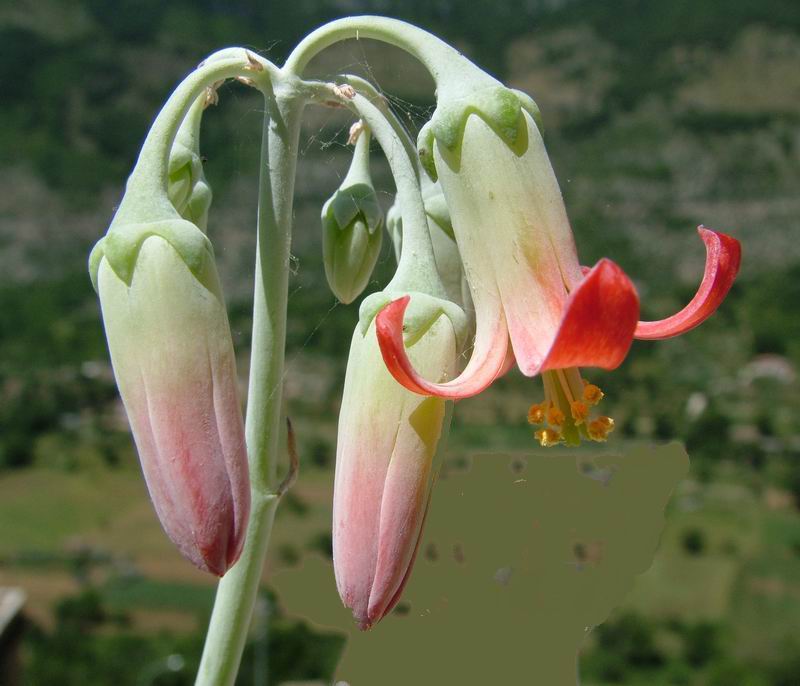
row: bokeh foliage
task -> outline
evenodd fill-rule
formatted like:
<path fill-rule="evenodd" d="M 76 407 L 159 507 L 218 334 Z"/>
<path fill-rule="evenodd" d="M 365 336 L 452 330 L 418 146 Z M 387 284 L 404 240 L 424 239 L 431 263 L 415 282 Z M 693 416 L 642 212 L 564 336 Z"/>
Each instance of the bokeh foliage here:
<path fill-rule="evenodd" d="M 109 368 L 97 304 L 84 269 L 88 248 L 106 227 L 149 123 L 174 84 L 206 54 L 223 45 L 244 44 L 279 62 L 303 34 L 325 20 L 348 13 L 377 12 L 409 19 L 449 39 L 491 71 L 532 94 L 543 109 L 547 140 L 585 264 L 609 255 L 635 277 L 648 319 L 670 314 L 690 298 L 701 271 L 702 248 L 692 229 L 700 221 L 740 237 L 744 247 L 743 273 L 723 307 L 705 326 L 674 342 L 636 344 L 624 366 L 612 373 L 591 372 L 619 426 L 615 442 L 684 440 L 693 463 L 680 506 L 671 512 L 662 553 L 650 575 L 657 580 L 598 631 L 583 660 L 587 683 L 788 684 L 797 672 L 798 646 L 790 640 L 800 611 L 800 423 L 800 243 L 797 239 L 800 177 L 800 105 L 795 97 L 800 71 L 800 5 L 790 0 L 674 0 L 556 0 L 449 2 L 418 0 L 299 0 L 288 2 L 31 0 L 0 8 L 0 144 L 5 191 L 0 206 L 0 487 L 7 486 L 0 504 L 0 571 L 37 589 L 52 580 L 81 579 L 58 587 L 69 596 L 29 639 L 30 683 L 107 683 L 107 675 L 183 654 L 186 667 L 152 683 L 186 683 L 197 651 L 206 588 L 164 586 L 162 567 L 147 567 L 167 550 L 149 542 L 160 535 L 144 503 L 141 513 L 122 505 L 145 498 Z M 345 356 L 357 309 L 337 305 L 326 289 L 319 259 L 318 212 L 346 168 L 346 117 L 314 113 L 303 136 L 288 336 L 287 410 L 295 420 L 308 470 L 305 484 L 278 515 L 294 535 L 276 539 L 275 566 L 329 550 L 327 498 Z M 250 265 L 260 103 L 244 88 L 224 87 L 221 107 L 208 112 L 202 147 L 215 197 L 210 226 L 228 292 L 232 324 L 243 371 L 248 351 Z M 542 398 L 539 383 L 511 374 L 481 398 L 458 404 L 449 454 L 454 463 L 478 450 L 530 451 L 534 442 L 524 419 L 527 405 Z M 344 69 L 371 73 L 385 57 L 385 87 L 402 117 L 416 127 L 431 113 L 427 81 L 406 78 L 408 63 L 361 44 L 315 66 L 323 77 Z M 287 641 L 271 651 L 309 669 L 275 673 L 298 678 L 327 674 L 341 646 L 277 618 L 272 641 Z M 165 596 L 190 609 L 188 625 L 160 634 L 133 610 L 162 603 Z M 102 573 L 75 574 L 74 537 L 101 548 Z M 101 475 L 114 473 L 118 511 L 103 500 Z M 388 207 L 392 187 L 377 155 L 375 176 Z M 125 586 L 129 556 L 138 557 L 142 583 Z M 150 522 L 141 547 L 124 552 L 137 529 L 131 522 Z M 393 268 L 387 248 L 372 285 L 383 284 Z M 52 596 L 34 591 L 31 605 L 47 609 Z"/>

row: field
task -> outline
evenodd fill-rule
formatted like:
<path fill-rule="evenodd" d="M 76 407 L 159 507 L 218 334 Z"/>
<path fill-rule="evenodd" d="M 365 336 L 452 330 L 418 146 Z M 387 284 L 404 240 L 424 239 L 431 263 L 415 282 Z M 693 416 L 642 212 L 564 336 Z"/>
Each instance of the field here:
<path fill-rule="evenodd" d="M 213 598 L 213 582 L 180 559 L 159 528 L 137 470 L 129 467 L 68 473 L 44 468 L 30 469 L 4 477 L 0 482 L 0 584 L 23 586 L 30 595 L 28 614 L 44 627 L 52 625 L 51 607 L 59 599 L 90 587 L 97 589 L 107 610 L 127 616 L 127 630 L 190 635 L 202 628 Z M 657 624 L 656 640 L 668 656 L 679 653 L 673 625 L 705 622 L 726 627 L 725 646 L 741 658 L 763 661 L 779 658 L 781 647 L 800 631 L 800 518 L 787 493 L 771 489 L 756 490 L 742 485 L 736 475 L 702 484 L 691 472 L 677 484 L 668 508 L 666 525 L 649 569 L 633 581 L 633 589 L 611 615 L 611 621 L 633 612 Z M 287 581 L 304 558 L 325 554 L 330 519 L 331 471 L 310 466 L 280 511 L 273 537 L 270 561 L 263 580 L 268 588 Z M 322 605 L 338 604 L 330 568 L 325 579 L 321 573 L 313 578 L 314 597 L 323 596 Z M 409 593 L 413 600 L 416 584 L 424 589 L 430 568 L 421 562 Z M 304 614 L 284 605 L 279 586 L 275 603 L 287 615 Z M 502 495 L 489 490 L 486 495 L 489 505 Z M 312 624 L 325 626 L 326 619 L 312 618 Z M 590 636 L 586 649 L 592 654 L 594 642 Z M 507 461 L 508 457 L 492 456 L 490 460 Z M 348 625 L 339 625 L 340 631 L 350 633 Z"/>

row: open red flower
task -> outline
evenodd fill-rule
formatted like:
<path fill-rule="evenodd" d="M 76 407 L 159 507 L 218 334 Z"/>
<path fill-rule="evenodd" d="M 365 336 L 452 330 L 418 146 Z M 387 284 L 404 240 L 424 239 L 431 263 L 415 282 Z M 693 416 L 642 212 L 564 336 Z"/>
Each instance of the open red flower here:
<path fill-rule="evenodd" d="M 468 116 L 460 146 L 455 150 L 434 144 L 435 167 L 453 220 L 453 226 L 475 307 L 477 328 L 473 353 L 463 373 L 449 381 L 434 383 L 419 375 L 407 357 L 402 335 L 403 317 L 408 298 L 399 299 L 386 306 L 377 317 L 378 338 L 387 368 L 399 383 L 418 394 L 457 399 L 479 394 L 509 367 L 512 353 L 521 371 L 528 376 L 543 375 L 546 402 L 531 408 L 531 423 L 550 425 L 536 433 L 542 445 L 579 442 L 581 437 L 602 441 L 613 428 L 613 420 L 603 416 L 591 419 L 591 409 L 603 396 L 599 388 L 582 380 L 578 367 L 616 368 L 624 360 L 634 338 L 659 339 L 679 335 L 697 326 L 714 312 L 729 291 L 740 266 L 741 249 L 736 239 L 700 226 L 699 231 L 708 251 L 705 274 L 697 294 L 681 312 L 658 322 L 639 322 L 639 298 L 632 282 L 617 264 L 603 258 L 590 270 L 581 269 L 561 194 L 537 126 L 526 111 L 517 143 L 510 147 L 477 113 Z"/>

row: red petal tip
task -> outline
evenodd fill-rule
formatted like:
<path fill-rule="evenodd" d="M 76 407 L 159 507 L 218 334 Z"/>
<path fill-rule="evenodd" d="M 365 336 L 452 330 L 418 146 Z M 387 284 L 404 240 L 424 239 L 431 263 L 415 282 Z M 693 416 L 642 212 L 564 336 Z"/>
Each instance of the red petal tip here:
<path fill-rule="evenodd" d="M 670 317 L 656 321 L 640 321 L 636 329 L 635 337 L 644 340 L 660 340 L 680 335 L 698 326 L 714 313 L 728 293 L 738 273 L 741 261 L 741 244 L 732 237 L 700 225 L 697 230 L 706 247 L 706 262 L 703 278 L 695 295 L 686 307 Z"/>
<path fill-rule="evenodd" d="M 586 277 L 570 295 L 559 329 L 548 353 L 537 372 L 576 366 L 600 367 L 606 369 L 614 369 L 622 363 L 630 348 L 639 312 L 639 300 L 634 286 L 622 269 L 610 260 L 603 258 L 589 272 Z"/>

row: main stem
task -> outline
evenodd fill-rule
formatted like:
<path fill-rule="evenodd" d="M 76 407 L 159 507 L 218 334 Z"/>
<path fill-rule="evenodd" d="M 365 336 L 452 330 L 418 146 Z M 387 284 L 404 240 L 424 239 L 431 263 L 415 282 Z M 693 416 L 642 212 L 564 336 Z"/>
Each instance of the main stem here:
<path fill-rule="evenodd" d="M 304 103 L 293 86 L 290 78 L 278 86 L 274 98 L 265 98 L 266 110 L 264 122 L 260 176 L 253 326 L 246 428 L 252 499 L 250 518 L 242 555 L 237 564 L 220 580 L 195 686 L 233 686 L 238 671 L 261 578 L 273 521 L 279 498 L 275 492 L 281 418 L 282 384 L 283 380 L 293 193 L 301 115 Z"/>

